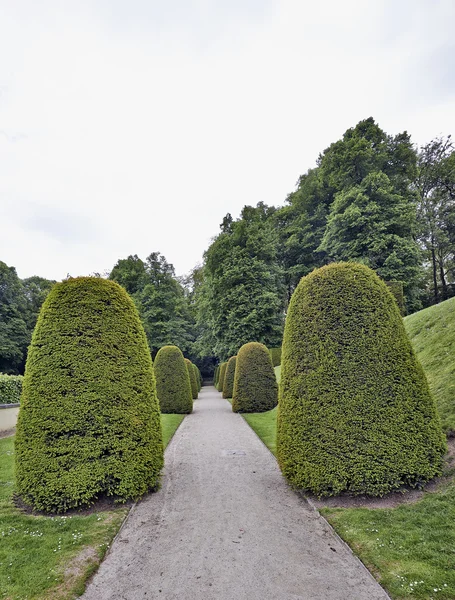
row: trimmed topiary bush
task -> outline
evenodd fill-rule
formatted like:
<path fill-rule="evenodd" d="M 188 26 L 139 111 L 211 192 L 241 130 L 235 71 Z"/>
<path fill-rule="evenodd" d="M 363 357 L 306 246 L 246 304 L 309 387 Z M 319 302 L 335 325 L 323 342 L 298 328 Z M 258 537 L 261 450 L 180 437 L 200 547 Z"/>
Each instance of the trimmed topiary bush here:
<path fill-rule="evenodd" d="M 321 495 L 334 495 L 344 491 L 354 494 L 382 495 L 403 485 L 418 486 L 440 473 L 442 460 L 446 447 L 435 406 L 422 369 L 415 356 L 405 331 L 398 307 L 387 287 L 371 269 L 358 263 L 335 263 L 316 270 L 301 280 L 292 297 L 288 310 L 284 337 L 277 430 L 277 457 L 284 475 L 293 486 Z"/>
<path fill-rule="evenodd" d="M 201 388 L 200 379 L 200 375 L 198 367 L 193 363 L 192 363 L 195 374 L 196 381 L 197 387 L 197 391 L 199 392 Z"/>
<path fill-rule="evenodd" d="M 218 384 L 219 364 L 215 368 L 213 381 L 213 385 L 214 385 L 216 389 Z"/>
<path fill-rule="evenodd" d="M 220 370 L 219 377 L 218 385 L 217 387 L 218 391 L 222 393 L 224 385 L 225 375 L 227 366 L 227 362 L 223 362 L 220 366 Z"/>
<path fill-rule="evenodd" d="M 232 411 L 237 412 L 264 412 L 272 409 L 277 405 L 278 395 L 278 386 L 274 370 L 269 352 L 265 345 L 257 342 L 251 342 L 242 346 L 237 354 L 232 401 Z"/>
<path fill-rule="evenodd" d="M 22 389 L 23 376 L 19 375 L 12 375 L 0 374 L 0 404 L 12 404 L 19 403 Z"/>
<path fill-rule="evenodd" d="M 197 399 L 198 397 L 198 389 L 195 372 L 193 368 L 193 364 L 189 359 L 185 358 L 185 362 L 187 367 L 188 372 L 191 386 L 192 396 L 193 400 Z"/>
<path fill-rule="evenodd" d="M 227 399 L 228 398 L 232 398 L 233 392 L 234 383 L 234 379 L 236 364 L 236 356 L 232 356 L 229 360 L 227 364 L 224 382 L 223 393 L 223 398 Z"/>
<path fill-rule="evenodd" d="M 188 414 L 192 412 L 193 406 L 193 398 L 190 380 L 188 371 L 183 354 L 177 346 L 169 345 L 161 348 L 156 355 L 154 363 L 154 369 L 156 381 L 156 389 L 161 411 L 166 414 Z"/>
<path fill-rule="evenodd" d="M 125 290 L 115 282 L 97 278 L 82 277 L 70 279 L 55 285 L 42 306 L 28 354 L 16 434 L 16 476 L 18 493 L 26 503 L 40 510 L 62 513 L 70 508 L 91 504 L 101 495 L 113 496 L 119 501 L 135 498 L 157 487 L 163 462 L 163 450 L 159 407 L 155 389 L 153 366 L 144 331 L 135 306 Z"/>
<path fill-rule="evenodd" d="M 269 351 L 271 358 L 273 367 L 275 367 L 281 365 L 281 350 L 282 352 L 281 345 L 280 347 L 274 348 L 270 348 Z"/>

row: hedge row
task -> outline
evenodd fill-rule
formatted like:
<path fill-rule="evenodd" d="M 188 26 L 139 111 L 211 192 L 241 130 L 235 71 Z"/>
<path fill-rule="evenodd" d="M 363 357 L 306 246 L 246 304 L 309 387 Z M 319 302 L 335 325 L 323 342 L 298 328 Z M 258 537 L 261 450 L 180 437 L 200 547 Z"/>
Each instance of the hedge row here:
<path fill-rule="evenodd" d="M 12 375 L 0 374 L 0 404 L 12 404 L 19 403 L 22 389 L 23 376 L 19 375 Z"/>
<path fill-rule="evenodd" d="M 406 335 L 398 306 L 387 286 L 371 269 L 356 263 L 337 263 L 318 269 L 302 279 L 293 294 L 287 314 L 284 337 L 277 431 L 277 457 L 284 475 L 293 486 L 321 495 L 335 495 L 345 491 L 354 494 L 382 495 L 404 485 L 419 486 L 439 474 L 446 445 L 442 435 L 434 401 L 430 394 L 425 376 Z"/>
<path fill-rule="evenodd" d="M 223 398 L 227 399 L 228 398 L 232 398 L 233 394 L 234 383 L 234 379 L 236 366 L 236 356 L 232 356 L 228 361 L 227 364 L 222 393 L 223 393 Z"/>

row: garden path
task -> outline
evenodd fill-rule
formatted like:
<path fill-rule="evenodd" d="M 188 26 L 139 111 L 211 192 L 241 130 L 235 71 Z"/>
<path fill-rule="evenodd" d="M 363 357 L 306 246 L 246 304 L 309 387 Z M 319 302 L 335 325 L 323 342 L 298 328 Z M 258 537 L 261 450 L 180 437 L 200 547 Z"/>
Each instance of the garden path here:
<path fill-rule="evenodd" d="M 166 466 L 161 489 L 135 505 L 106 557 L 83 596 L 85 600 L 139 600 L 144 599 L 185 600 L 387 600 L 388 596 L 325 521 L 303 498 L 288 487 L 281 475 L 275 459 L 239 414 L 232 413 L 230 404 L 212 387 L 203 387 L 192 414 L 185 418 L 165 452 Z"/>

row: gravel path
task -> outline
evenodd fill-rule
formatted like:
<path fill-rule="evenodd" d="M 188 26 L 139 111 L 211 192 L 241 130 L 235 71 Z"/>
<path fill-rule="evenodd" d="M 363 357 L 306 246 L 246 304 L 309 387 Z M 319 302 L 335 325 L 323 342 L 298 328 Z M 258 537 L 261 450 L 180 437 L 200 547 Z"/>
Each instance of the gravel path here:
<path fill-rule="evenodd" d="M 230 404 L 212 387 L 203 387 L 193 413 L 185 419 L 166 450 L 166 466 L 161 491 L 149 496 L 135 506 L 83 597 L 87 600 L 135 600 L 160 598 L 166 600 L 385 600 L 389 597 L 314 509 L 301 497 L 289 488 L 282 477 L 274 458 L 240 415 L 232 413 Z"/>

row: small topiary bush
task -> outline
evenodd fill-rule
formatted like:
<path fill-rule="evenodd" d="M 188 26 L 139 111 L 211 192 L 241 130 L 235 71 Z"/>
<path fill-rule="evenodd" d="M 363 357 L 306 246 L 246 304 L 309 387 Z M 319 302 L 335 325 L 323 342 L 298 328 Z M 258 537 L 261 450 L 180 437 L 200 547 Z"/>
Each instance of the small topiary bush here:
<path fill-rule="evenodd" d="M 157 486 L 163 462 L 163 450 L 159 406 L 156 394 L 153 366 L 144 331 L 135 306 L 125 290 L 116 283 L 99 278 L 72 278 L 55 285 L 42 306 L 28 353 L 15 441 L 17 490 L 23 501 L 39 510 L 63 512 L 70 508 L 91 504 L 102 495 L 113 496 L 120 501 L 138 497 Z"/>
<path fill-rule="evenodd" d="M 192 412 L 193 406 L 193 398 L 190 380 L 188 371 L 183 354 L 177 346 L 169 345 L 161 348 L 156 355 L 154 363 L 154 369 L 156 381 L 156 389 L 161 411 L 166 414 L 188 414 Z"/>
<path fill-rule="evenodd" d="M 220 366 L 220 370 L 219 377 L 218 385 L 217 387 L 218 391 L 222 393 L 224 385 L 225 375 L 227 366 L 227 362 L 223 362 Z"/>
<path fill-rule="evenodd" d="M 317 269 L 301 280 L 291 299 L 285 324 L 277 429 L 277 458 L 284 475 L 293 486 L 321 495 L 334 495 L 344 491 L 354 494 L 381 495 L 405 485 L 418 486 L 440 473 L 442 460 L 446 448 L 435 406 L 422 369 L 415 356 L 405 331 L 398 307 L 387 287 L 371 269 L 358 263 L 336 263 Z"/>
<path fill-rule="evenodd" d="M 20 402 L 20 397 L 22 389 L 23 376 L 19 375 L 12 375 L 0 374 L 0 404 L 14 404 Z"/>
<path fill-rule="evenodd" d="M 195 372 L 193 368 L 193 364 L 189 359 L 185 358 L 185 362 L 187 367 L 189 377 L 191 386 L 192 396 L 193 400 L 197 399 L 198 397 L 198 387 L 196 379 L 196 376 Z"/>
<path fill-rule="evenodd" d="M 219 369 L 219 365 L 218 364 L 215 368 L 213 381 L 213 385 L 217 388 L 218 382 Z"/>
<path fill-rule="evenodd" d="M 234 383 L 234 379 L 236 364 L 236 356 L 232 356 L 229 360 L 227 364 L 224 382 L 223 393 L 223 398 L 227 399 L 228 398 L 232 398 L 233 392 Z"/>
<path fill-rule="evenodd" d="M 281 345 L 280 347 L 274 348 L 270 348 L 269 351 L 271 358 L 273 367 L 275 367 L 281 365 Z"/>
<path fill-rule="evenodd" d="M 201 388 L 200 377 L 200 373 L 198 367 L 193 363 L 192 363 L 195 374 L 196 381 L 197 387 L 197 391 L 199 392 Z"/>
<path fill-rule="evenodd" d="M 264 412 L 272 409 L 277 405 L 278 395 L 278 385 L 268 349 L 262 343 L 251 342 L 242 346 L 237 354 L 232 401 L 232 411 L 237 412 Z"/>

